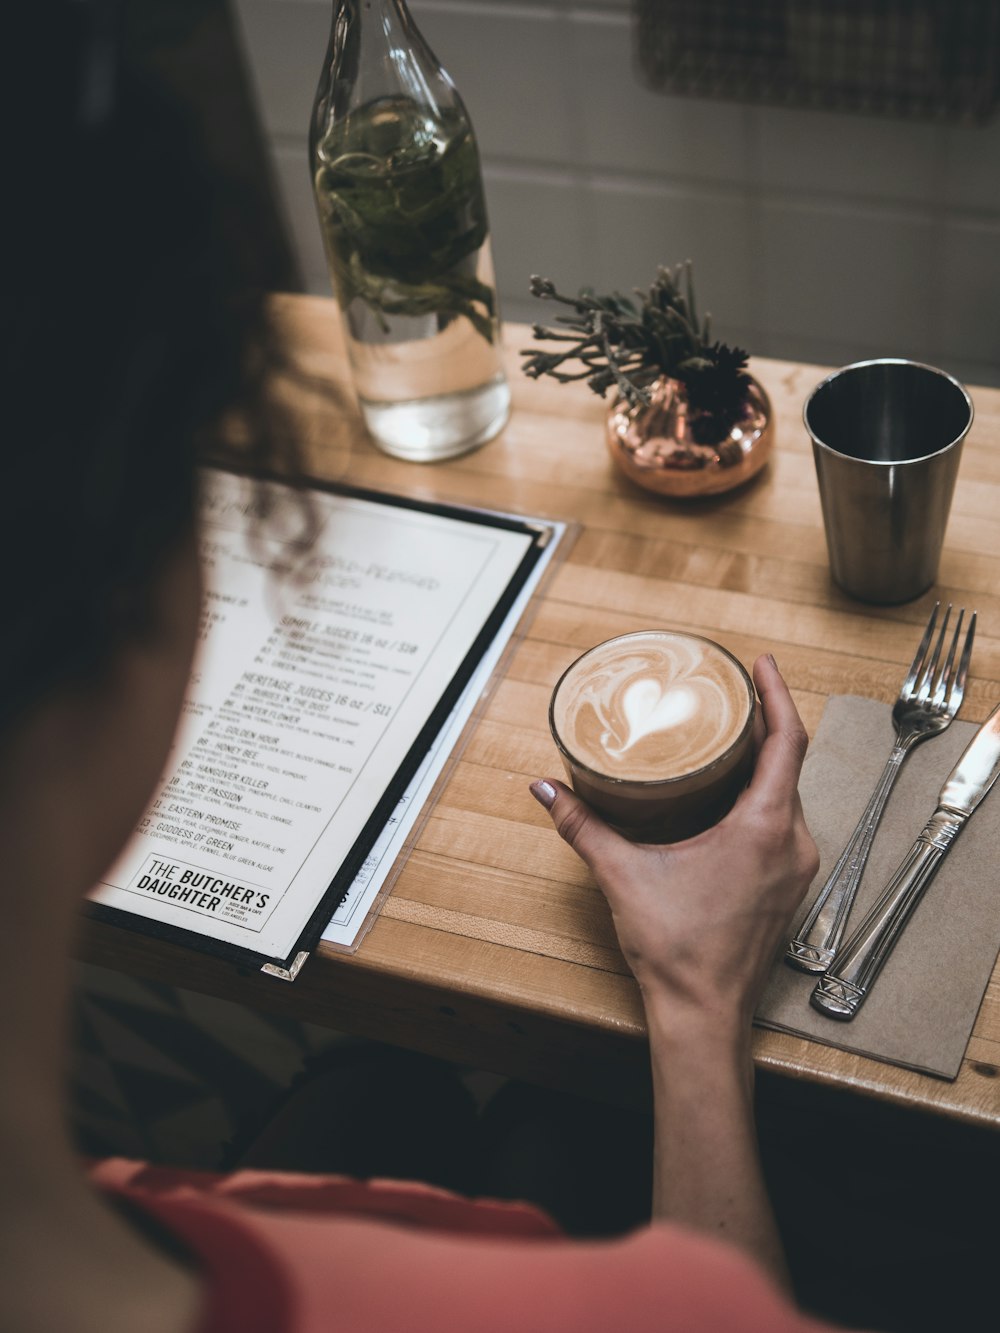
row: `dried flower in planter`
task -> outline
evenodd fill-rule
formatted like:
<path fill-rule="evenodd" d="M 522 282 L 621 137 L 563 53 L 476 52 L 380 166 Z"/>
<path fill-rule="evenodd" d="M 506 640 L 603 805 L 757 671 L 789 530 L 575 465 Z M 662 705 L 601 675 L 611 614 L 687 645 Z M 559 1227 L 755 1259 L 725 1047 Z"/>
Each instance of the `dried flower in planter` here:
<path fill-rule="evenodd" d="M 614 458 L 628 475 L 649 489 L 672 495 L 707 494 L 729 489 L 756 473 L 766 460 L 771 444 L 770 405 L 762 388 L 748 372 L 746 351 L 709 338 L 709 316 L 699 326 L 694 299 L 691 261 L 674 268 L 661 267 L 647 292 L 636 291 L 636 301 L 616 292 L 603 297 L 586 288 L 575 298 L 560 294 L 550 280 L 533 276 L 530 288 L 533 296 L 562 303 L 569 311 L 554 317 L 558 328 L 533 325 L 535 339 L 560 344 L 556 349 L 524 348 L 524 372 L 534 379 L 546 375 L 560 382 L 584 381 L 601 397 L 612 387 L 618 391 L 609 415 L 608 440 Z"/>

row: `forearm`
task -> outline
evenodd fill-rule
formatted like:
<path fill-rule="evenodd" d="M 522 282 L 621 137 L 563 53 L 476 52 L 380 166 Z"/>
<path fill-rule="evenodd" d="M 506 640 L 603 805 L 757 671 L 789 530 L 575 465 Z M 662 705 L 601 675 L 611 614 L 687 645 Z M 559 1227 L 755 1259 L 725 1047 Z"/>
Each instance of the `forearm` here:
<path fill-rule="evenodd" d="M 677 1221 L 737 1245 L 756 1259 L 781 1285 L 789 1285 L 784 1255 L 762 1175 L 753 1116 L 753 1077 L 748 1034 L 735 1029 L 727 1034 L 709 1022 L 679 1026 L 675 1014 L 647 1005 L 653 1080 L 655 1123 L 653 1217 Z"/>

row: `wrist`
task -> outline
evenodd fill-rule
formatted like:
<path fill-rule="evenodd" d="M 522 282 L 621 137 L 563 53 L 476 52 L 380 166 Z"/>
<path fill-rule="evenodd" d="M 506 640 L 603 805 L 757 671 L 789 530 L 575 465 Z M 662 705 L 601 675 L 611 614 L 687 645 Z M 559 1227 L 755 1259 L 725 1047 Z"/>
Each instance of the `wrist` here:
<path fill-rule="evenodd" d="M 676 1063 L 693 1056 L 703 1063 L 706 1059 L 743 1064 L 750 1059 L 752 1032 L 750 1016 L 728 1007 L 711 1008 L 680 1003 L 673 997 L 643 994 L 649 1040 L 652 1049 Z"/>

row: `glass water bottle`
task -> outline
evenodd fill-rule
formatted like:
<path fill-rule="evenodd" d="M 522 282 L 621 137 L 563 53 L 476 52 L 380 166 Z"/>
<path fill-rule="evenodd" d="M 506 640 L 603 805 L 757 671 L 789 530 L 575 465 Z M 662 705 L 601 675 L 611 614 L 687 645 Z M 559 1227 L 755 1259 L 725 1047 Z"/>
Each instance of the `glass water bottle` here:
<path fill-rule="evenodd" d="M 508 419 L 510 396 L 500 358 L 500 324 L 478 150 L 467 112 L 455 88 L 412 21 L 403 0 L 334 0 L 331 36 L 317 92 L 310 131 L 310 160 L 315 194 L 331 280 L 341 310 L 357 394 L 365 422 L 376 443 L 390 455 L 418 461 L 440 460 L 471 450 L 494 436 Z"/>

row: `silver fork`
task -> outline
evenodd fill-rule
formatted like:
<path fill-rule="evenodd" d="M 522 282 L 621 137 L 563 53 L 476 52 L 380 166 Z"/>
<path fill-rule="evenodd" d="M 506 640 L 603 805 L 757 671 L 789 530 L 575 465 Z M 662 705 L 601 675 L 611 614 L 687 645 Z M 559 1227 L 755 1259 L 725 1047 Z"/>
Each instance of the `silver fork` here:
<path fill-rule="evenodd" d="M 784 959 L 789 966 L 810 973 L 824 973 L 834 959 L 868 858 L 871 845 L 890 794 L 907 755 L 917 744 L 944 731 L 958 712 L 963 698 L 976 625 L 976 613 L 972 612 L 956 672 L 955 662 L 965 609 L 960 609 L 946 660 L 938 670 L 952 607 L 948 606 L 930 658 L 927 653 L 933 637 L 940 603 L 936 603 L 894 707 L 892 716 L 896 737 L 889 759 L 854 832 L 795 937 L 789 944 Z"/>

